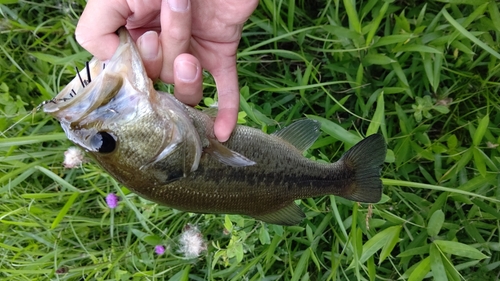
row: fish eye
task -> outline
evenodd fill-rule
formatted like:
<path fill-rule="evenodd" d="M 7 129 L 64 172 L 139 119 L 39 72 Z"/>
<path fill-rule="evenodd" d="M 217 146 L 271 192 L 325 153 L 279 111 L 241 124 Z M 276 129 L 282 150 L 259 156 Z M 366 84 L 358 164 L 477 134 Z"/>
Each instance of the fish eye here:
<path fill-rule="evenodd" d="M 116 147 L 116 141 L 115 137 L 111 134 L 105 131 L 102 131 L 97 133 L 91 138 L 90 143 L 93 149 L 94 147 L 95 151 L 97 151 L 101 153 L 109 153 L 114 151 Z"/>

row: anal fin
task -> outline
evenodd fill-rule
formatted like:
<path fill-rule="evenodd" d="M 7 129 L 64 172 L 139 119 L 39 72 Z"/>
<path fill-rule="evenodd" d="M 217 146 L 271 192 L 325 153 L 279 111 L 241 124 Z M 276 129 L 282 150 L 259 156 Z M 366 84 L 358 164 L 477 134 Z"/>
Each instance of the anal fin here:
<path fill-rule="evenodd" d="M 284 207 L 278 210 L 264 215 L 252 216 L 257 219 L 265 222 L 270 223 L 281 225 L 295 225 L 301 222 L 305 217 L 304 213 L 293 201 L 291 203 Z"/>

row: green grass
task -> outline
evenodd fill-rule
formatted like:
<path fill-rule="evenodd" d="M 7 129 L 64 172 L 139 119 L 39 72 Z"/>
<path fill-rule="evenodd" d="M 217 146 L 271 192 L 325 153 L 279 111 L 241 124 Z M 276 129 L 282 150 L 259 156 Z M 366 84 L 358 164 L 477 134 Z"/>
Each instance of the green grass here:
<path fill-rule="evenodd" d="M 0 0 L 0 221 L 0 280 L 411 280 L 498 280 L 500 273 L 500 78 L 500 16 L 498 3 L 492 0 L 402 1 L 263 1 L 245 26 L 238 57 L 238 66 L 242 98 L 240 121 L 268 132 L 305 116 L 321 121 L 323 134 L 306 156 L 321 161 L 333 161 L 364 135 L 381 131 L 388 143 L 389 150 L 383 171 L 384 195 L 382 202 L 373 206 L 361 205 L 334 196 L 304 200 L 300 204 L 308 218 L 298 226 L 284 227 L 263 223 L 244 216 L 202 215 L 185 213 L 151 203 L 129 192 L 90 161 L 78 169 L 63 169 L 63 152 L 70 146 L 57 122 L 42 112 L 30 113 L 39 103 L 52 97 L 74 77 L 74 66 L 81 68 L 89 56 L 73 39 L 74 28 L 85 1 L 46 1 L 42 4 Z M 207 249 L 198 258 L 185 259 L 179 251 L 179 237 L 188 223 L 198 226 L 207 244 Z M 117 209 L 108 209 L 105 200 L 107 193 L 116 193 L 122 198 Z M 208 76 L 205 81 L 206 105 L 213 103 L 214 81 Z M 155 255 L 154 246 L 162 244 L 168 249 L 163 255 Z"/>

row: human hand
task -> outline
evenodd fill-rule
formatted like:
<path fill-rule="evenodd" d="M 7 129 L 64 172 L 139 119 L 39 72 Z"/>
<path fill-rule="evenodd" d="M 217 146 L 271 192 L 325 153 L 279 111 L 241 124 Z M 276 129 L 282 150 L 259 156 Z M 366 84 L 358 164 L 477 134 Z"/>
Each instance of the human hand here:
<path fill-rule="evenodd" d="M 236 64 L 236 53 L 241 34 L 243 24 L 255 9 L 259 0 L 146 0 L 142 1 L 124 0 L 89 0 L 81 16 L 75 32 L 76 38 L 80 45 L 102 61 L 111 58 L 119 43 L 119 39 L 115 32 L 120 26 L 125 26 L 136 41 L 149 77 L 154 79 L 158 78 L 167 83 L 175 83 L 174 94 L 180 101 L 195 106 L 202 98 L 202 68 L 208 70 L 213 76 L 216 82 L 219 100 L 219 109 L 214 126 L 214 132 L 219 141 L 223 142 L 227 140 L 236 124 L 239 105 L 239 91 Z"/>

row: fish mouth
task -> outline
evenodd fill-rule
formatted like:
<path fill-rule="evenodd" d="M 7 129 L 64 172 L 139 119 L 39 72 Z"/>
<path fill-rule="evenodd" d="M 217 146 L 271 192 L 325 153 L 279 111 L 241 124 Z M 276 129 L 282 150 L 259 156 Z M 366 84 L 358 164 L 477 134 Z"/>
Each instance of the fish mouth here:
<path fill-rule="evenodd" d="M 73 80 L 51 100 L 47 101 L 43 106 L 43 110 L 57 119 L 62 123 L 72 123 L 77 122 L 99 107 L 109 102 L 117 94 L 124 84 L 129 84 L 140 92 L 147 93 L 148 88 L 152 87 L 151 82 L 147 76 L 138 50 L 127 30 L 123 27 L 117 31 L 120 39 L 119 45 L 112 58 L 107 61 L 102 61 L 94 57 L 90 62 L 86 63 L 85 68 L 78 72 Z"/>

